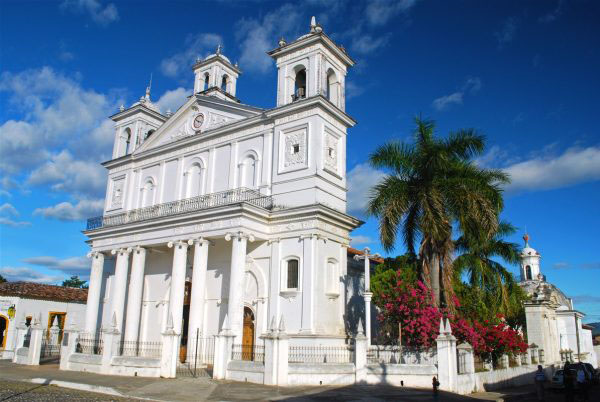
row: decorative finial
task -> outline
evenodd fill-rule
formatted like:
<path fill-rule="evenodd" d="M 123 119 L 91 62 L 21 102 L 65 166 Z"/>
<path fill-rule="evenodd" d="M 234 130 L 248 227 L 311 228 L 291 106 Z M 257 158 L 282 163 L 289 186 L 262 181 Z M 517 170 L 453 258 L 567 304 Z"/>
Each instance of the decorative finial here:
<path fill-rule="evenodd" d="M 528 234 L 526 232 L 524 236 L 523 235 L 523 239 L 525 242 L 525 247 L 529 247 L 528 241 L 530 238 Z"/>
<path fill-rule="evenodd" d="M 168 110 L 167 108 L 166 115 L 167 117 L 171 117 L 172 116 L 172 112 L 170 108 Z"/>
<path fill-rule="evenodd" d="M 270 331 L 273 333 L 277 331 L 277 327 L 275 315 L 274 317 L 273 315 L 272 320 L 270 326 Z"/>
<path fill-rule="evenodd" d="M 444 317 L 440 318 L 440 324 L 439 331 L 440 335 L 441 335 L 445 334 L 445 330 L 443 318 Z"/>
<path fill-rule="evenodd" d="M 200 56 L 197 56 L 196 60 L 196 64 L 197 63 L 201 62 L 201 60 Z"/>
<path fill-rule="evenodd" d="M 125 108 L 123 104 L 121 104 L 119 108 L 119 109 L 121 112 L 125 110 Z"/>
<path fill-rule="evenodd" d="M 282 36 L 279 41 L 279 43 L 278 41 L 279 47 L 283 47 L 286 46 L 287 42 L 285 40 L 283 36 Z"/>
<path fill-rule="evenodd" d="M 112 320 L 111 321 L 111 325 L 113 329 L 116 329 L 117 327 L 117 319 L 116 312 L 113 312 Z"/>
<path fill-rule="evenodd" d="M 313 33 L 315 32 L 316 23 L 316 19 L 315 16 L 313 16 L 311 17 L 310 28 L 310 32 Z"/>
<path fill-rule="evenodd" d="M 284 318 L 282 314 L 280 321 L 279 328 L 278 328 L 280 332 L 285 332 L 285 327 Z"/>
<path fill-rule="evenodd" d="M 359 319 L 357 327 L 357 333 L 360 335 L 364 335 L 364 325 L 362 319 L 362 317 L 359 317 Z"/>
<path fill-rule="evenodd" d="M 174 325 L 172 313 L 171 315 L 170 313 L 168 317 L 166 329 L 168 330 L 172 330 L 174 329 Z"/>
<path fill-rule="evenodd" d="M 222 50 L 222 47 L 220 43 L 217 47 L 216 51 L 216 55 L 220 55 Z"/>
<path fill-rule="evenodd" d="M 236 61 L 234 65 L 237 69 L 239 66 L 238 62 Z"/>

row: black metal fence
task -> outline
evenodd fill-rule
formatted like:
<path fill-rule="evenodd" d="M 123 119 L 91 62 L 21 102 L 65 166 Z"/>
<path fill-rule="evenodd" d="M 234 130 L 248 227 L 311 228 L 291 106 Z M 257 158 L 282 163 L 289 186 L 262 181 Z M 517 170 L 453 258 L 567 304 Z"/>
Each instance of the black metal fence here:
<path fill-rule="evenodd" d="M 351 346 L 290 346 L 289 349 L 288 359 L 289 363 L 313 363 L 317 364 L 322 363 L 354 363 L 354 348 Z"/>
<path fill-rule="evenodd" d="M 122 356 L 138 357 L 151 358 L 160 358 L 162 354 L 162 342 L 159 341 L 155 342 L 149 342 L 145 341 L 141 342 L 135 341 L 121 341 L 119 345 L 119 355 Z"/>
<path fill-rule="evenodd" d="M 76 345 L 75 352 L 78 353 L 94 355 L 101 355 L 103 350 L 103 341 L 100 333 L 91 334 L 87 333 L 79 333 L 76 341 Z"/>
<path fill-rule="evenodd" d="M 190 377 L 194 378 L 201 377 L 211 377 L 214 363 L 215 345 L 215 337 L 200 337 L 198 332 L 195 337 L 188 340 L 185 348 L 181 349 L 182 353 L 180 353 L 179 360 L 176 371 L 177 377 Z"/>
<path fill-rule="evenodd" d="M 239 360 L 259 362 L 264 363 L 264 345 L 254 345 L 234 344 L 232 350 L 232 360 Z"/>
<path fill-rule="evenodd" d="M 60 343 L 53 342 L 45 337 L 42 340 L 40 354 L 40 364 L 47 363 L 55 362 L 60 359 L 60 355 L 61 347 Z"/>

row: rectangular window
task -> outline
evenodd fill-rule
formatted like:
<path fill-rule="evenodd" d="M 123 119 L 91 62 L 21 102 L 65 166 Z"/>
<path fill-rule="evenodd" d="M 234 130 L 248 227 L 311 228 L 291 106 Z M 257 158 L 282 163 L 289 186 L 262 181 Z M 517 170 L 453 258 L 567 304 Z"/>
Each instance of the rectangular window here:
<path fill-rule="evenodd" d="M 293 146 L 292 153 L 295 154 L 296 154 L 300 152 L 299 145 L 300 144 L 294 144 Z"/>
<path fill-rule="evenodd" d="M 292 259 L 287 261 L 287 289 L 298 289 L 298 277 L 299 261 L 296 259 Z"/>

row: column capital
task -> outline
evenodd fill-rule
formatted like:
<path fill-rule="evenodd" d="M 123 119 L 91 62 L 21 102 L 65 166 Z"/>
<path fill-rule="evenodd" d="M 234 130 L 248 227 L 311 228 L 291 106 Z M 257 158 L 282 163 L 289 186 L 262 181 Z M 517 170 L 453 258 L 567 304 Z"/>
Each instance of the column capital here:
<path fill-rule="evenodd" d="M 133 251 L 138 254 L 141 252 L 146 252 L 147 250 L 147 249 L 139 245 L 136 246 L 132 248 Z"/>
<path fill-rule="evenodd" d="M 127 254 L 131 253 L 132 249 L 133 248 L 129 247 L 127 248 L 123 248 L 113 249 L 111 252 L 112 255 L 120 254 L 121 255 Z"/>
<path fill-rule="evenodd" d="M 214 244 L 211 240 L 203 238 L 204 237 L 198 237 L 200 238 L 190 239 L 188 242 L 188 244 L 211 245 L 215 245 Z"/>
<path fill-rule="evenodd" d="M 300 239 L 302 240 L 307 239 L 315 239 L 320 240 L 322 239 L 326 241 L 327 239 L 327 238 L 317 233 L 307 233 L 309 234 L 304 234 L 300 235 Z"/>
<path fill-rule="evenodd" d="M 247 233 L 242 231 L 238 231 L 238 232 L 231 233 L 227 233 L 225 236 L 225 240 L 227 241 L 231 241 L 233 239 L 239 240 L 246 239 L 251 242 L 254 242 L 255 238 L 253 234 Z"/>
<path fill-rule="evenodd" d="M 188 245 L 192 245 L 193 244 L 192 240 L 175 240 L 168 242 L 167 245 L 170 248 L 174 248 L 172 247 L 176 246 L 180 248 L 184 246 L 187 248 Z"/>
<path fill-rule="evenodd" d="M 274 243 L 278 243 L 282 240 L 279 238 L 274 238 L 267 240 L 267 244 L 270 245 Z"/>
<path fill-rule="evenodd" d="M 363 297 L 366 302 L 370 302 L 372 299 L 373 293 L 371 292 L 364 292 L 363 295 Z"/>
<path fill-rule="evenodd" d="M 97 258 L 101 255 L 104 256 L 103 252 L 99 251 L 91 251 L 85 256 L 88 258 L 93 258 L 93 259 Z"/>

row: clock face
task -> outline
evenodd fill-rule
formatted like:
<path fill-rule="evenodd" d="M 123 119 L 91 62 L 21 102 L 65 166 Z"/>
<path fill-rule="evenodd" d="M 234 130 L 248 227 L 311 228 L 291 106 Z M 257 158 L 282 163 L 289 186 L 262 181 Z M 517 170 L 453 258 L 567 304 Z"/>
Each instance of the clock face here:
<path fill-rule="evenodd" d="M 201 127 L 204 121 L 204 115 L 202 114 L 198 114 L 194 119 L 192 125 L 194 130 L 199 130 Z"/>

